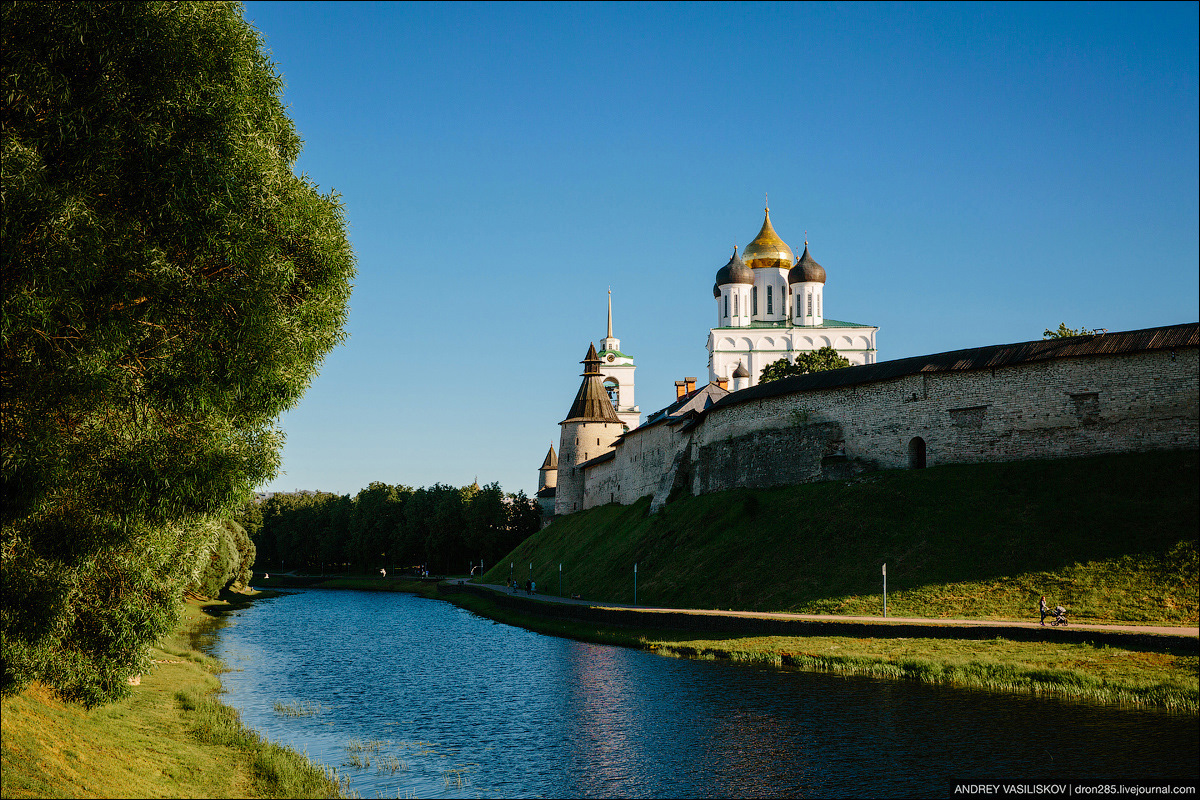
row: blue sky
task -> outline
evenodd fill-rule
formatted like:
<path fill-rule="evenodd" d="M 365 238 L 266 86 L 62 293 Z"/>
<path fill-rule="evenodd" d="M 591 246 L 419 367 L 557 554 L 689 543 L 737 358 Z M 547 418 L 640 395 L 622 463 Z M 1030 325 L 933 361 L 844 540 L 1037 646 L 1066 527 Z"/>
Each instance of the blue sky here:
<path fill-rule="evenodd" d="M 615 333 L 638 363 L 637 398 L 644 416 L 674 400 L 674 380 L 707 376 L 706 337 L 715 317 L 713 274 L 761 227 L 764 192 L 777 233 L 799 251 L 807 231 L 812 254 L 828 271 L 824 311 L 833 319 L 878 325 L 879 360 L 1034 338 L 1057 324 L 1127 330 L 1199 319 L 1198 4 L 577 4 L 247 3 L 244 15 L 262 34 L 287 85 L 285 100 L 306 144 L 296 170 L 343 196 L 359 266 L 345 344 L 329 355 L 304 399 L 280 419 L 287 436 L 282 473 L 266 490 L 319 489 L 351 494 L 375 480 L 414 486 L 499 481 L 506 491 L 536 490 L 537 470 L 578 388 L 582 355 L 604 334 L 607 289 L 613 290 Z"/>

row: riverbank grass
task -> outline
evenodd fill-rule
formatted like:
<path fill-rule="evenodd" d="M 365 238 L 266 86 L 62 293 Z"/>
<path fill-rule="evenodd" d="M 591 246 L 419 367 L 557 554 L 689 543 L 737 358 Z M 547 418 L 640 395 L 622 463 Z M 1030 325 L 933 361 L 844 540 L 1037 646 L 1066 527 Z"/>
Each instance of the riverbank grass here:
<path fill-rule="evenodd" d="M 222 664 L 192 648 L 189 635 L 210 618 L 205 612 L 229 605 L 215 601 L 190 601 L 185 605 L 180 630 L 153 650 L 154 671 L 142 676 L 128 699 L 91 710 L 58 701 L 46 687 L 36 684 L 20 694 L 3 700 L 0 716 L 2 731 L 0 794 L 6 797 L 339 797 L 340 788 L 336 773 L 322 769 L 295 752 L 265 741 L 242 725 L 236 711 L 216 701 Z"/>
<path fill-rule="evenodd" d="M 702 637 L 692 632 L 624 628 L 580 623 L 525 614 L 472 594 L 447 595 L 450 601 L 489 618 L 545 634 L 598 643 L 635 647 L 667 656 L 730 660 L 776 667 L 905 680 L 990 691 L 1016 692 L 1115 705 L 1133 705 L 1192 714 L 1200 712 L 1200 659 L 1194 653 L 1171 652 L 1167 646 L 1157 652 L 1081 644 L 956 639 L 751 636 L 710 634 Z"/>

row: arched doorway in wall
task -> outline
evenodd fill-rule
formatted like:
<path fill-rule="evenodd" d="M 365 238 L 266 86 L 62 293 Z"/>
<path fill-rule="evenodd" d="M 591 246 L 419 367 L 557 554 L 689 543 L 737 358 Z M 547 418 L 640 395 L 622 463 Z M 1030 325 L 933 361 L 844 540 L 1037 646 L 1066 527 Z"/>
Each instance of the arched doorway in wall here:
<path fill-rule="evenodd" d="M 910 469 L 922 469 L 926 467 L 927 460 L 926 453 L 926 443 L 924 439 L 918 436 L 910 440 L 908 447 L 908 460 Z"/>

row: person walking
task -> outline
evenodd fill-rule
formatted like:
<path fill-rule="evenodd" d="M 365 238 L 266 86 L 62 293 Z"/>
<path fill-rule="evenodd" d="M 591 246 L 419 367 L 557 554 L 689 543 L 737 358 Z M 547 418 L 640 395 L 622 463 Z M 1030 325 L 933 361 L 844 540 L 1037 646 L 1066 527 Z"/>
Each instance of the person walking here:
<path fill-rule="evenodd" d="M 1045 596 L 1042 596 L 1040 600 L 1040 607 L 1041 621 L 1040 623 L 1043 627 L 1045 624 L 1045 618 L 1049 612 L 1049 608 Z"/>

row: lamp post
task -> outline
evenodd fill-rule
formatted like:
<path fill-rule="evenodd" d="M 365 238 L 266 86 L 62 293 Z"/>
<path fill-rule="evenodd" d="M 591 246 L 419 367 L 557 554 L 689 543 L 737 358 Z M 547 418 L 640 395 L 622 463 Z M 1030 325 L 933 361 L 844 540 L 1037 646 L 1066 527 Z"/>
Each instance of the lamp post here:
<path fill-rule="evenodd" d="M 637 606 L 637 564 L 635 561 L 634 566 L 634 575 L 633 590 L 634 588 L 633 597 L 633 604 Z"/>
<path fill-rule="evenodd" d="M 883 583 L 883 616 L 887 618 L 887 609 L 886 586 L 886 563 L 884 563 L 882 567 Z"/>
<path fill-rule="evenodd" d="M 562 563 L 560 562 L 558 566 L 559 578 L 559 590 L 558 595 L 562 598 Z"/>

